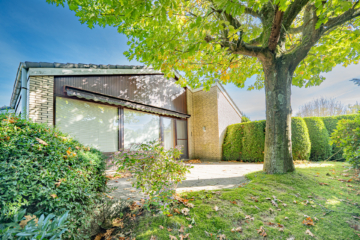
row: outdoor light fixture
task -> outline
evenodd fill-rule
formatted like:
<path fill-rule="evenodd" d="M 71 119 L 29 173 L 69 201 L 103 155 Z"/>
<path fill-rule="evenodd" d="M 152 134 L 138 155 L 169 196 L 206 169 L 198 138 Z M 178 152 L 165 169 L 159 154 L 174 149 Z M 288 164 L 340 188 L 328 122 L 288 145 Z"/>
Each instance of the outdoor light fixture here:
<path fill-rule="evenodd" d="M 203 130 L 205 133 L 206 131 L 206 127 L 204 125 Z"/>

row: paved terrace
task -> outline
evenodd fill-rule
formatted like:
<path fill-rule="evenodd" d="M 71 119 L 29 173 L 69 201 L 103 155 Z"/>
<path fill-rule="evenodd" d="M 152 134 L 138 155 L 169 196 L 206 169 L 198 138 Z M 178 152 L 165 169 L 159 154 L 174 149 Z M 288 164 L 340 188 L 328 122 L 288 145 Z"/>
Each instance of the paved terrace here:
<path fill-rule="evenodd" d="M 207 190 L 212 190 L 237 187 L 240 184 L 247 181 L 245 175 L 252 172 L 263 170 L 263 164 L 249 163 L 223 162 L 208 162 L 210 163 L 191 164 L 193 167 L 187 176 L 185 181 L 178 185 L 177 192 Z M 144 197 L 139 191 L 132 187 L 131 178 L 120 178 L 114 180 L 108 181 L 108 186 L 116 189 L 108 194 L 116 199 L 118 199 L 133 201 L 139 200 Z M 110 170 L 107 173 L 111 175 L 115 174 L 115 172 Z"/>

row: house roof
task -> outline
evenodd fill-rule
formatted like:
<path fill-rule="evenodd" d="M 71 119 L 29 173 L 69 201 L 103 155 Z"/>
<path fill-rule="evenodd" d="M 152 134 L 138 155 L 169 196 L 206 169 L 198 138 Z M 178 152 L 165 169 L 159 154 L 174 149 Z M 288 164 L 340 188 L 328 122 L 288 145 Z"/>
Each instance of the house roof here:
<path fill-rule="evenodd" d="M 30 69 L 36 69 L 32 72 L 36 75 L 73 75 L 76 71 L 76 75 L 80 74 L 84 74 L 93 75 L 103 72 L 102 74 L 111 74 L 110 71 L 113 74 L 121 72 L 133 72 L 138 74 L 145 73 L 155 73 L 159 74 L 159 71 L 155 71 L 152 67 L 137 65 L 110 65 L 100 64 L 68 63 L 59 63 L 55 62 L 51 63 L 47 62 L 32 62 L 26 61 L 20 63 L 18 69 L 16 77 L 10 102 L 10 107 L 14 108 L 16 101 L 21 89 L 21 72 L 23 68 L 27 70 Z M 233 100 L 219 81 L 217 81 L 214 85 L 218 86 L 219 88 L 225 95 L 238 113 L 241 115 L 241 112 Z M 203 89 L 202 87 L 196 89 L 192 89 L 189 86 L 190 91 L 197 91 Z M 174 75 L 178 76 L 179 74 L 176 70 Z M 42 68 L 42 70 L 35 70 L 38 68 Z M 51 71 L 42 71 L 45 69 L 49 70 Z M 66 71 L 70 69 L 71 71 Z"/>
<path fill-rule="evenodd" d="M 31 68 L 80 68 L 101 69 L 140 69 L 149 68 L 149 67 L 137 65 L 112 65 L 110 64 L 106 65 L 102 64 L 98 64 L 70 63 L 61 63 L 53 62 L 55 63 L 41 62 L 34 62 L 24 61 L 26 62 L 22 63 L 23 65 L 26 69 Z"/>
<path fill-rule="evenodd" d="M 152 70 L 153 68 L 145 66 L 135 65 L 115 65 L 107 64 L 109 65 L 101 64 L 95 64 L 73 63 L 59 63 L 55 62 L 51 63 L 47 62 L 32 62 L 27 61 L 23 62 L 20 62 L 17 72 L 15 80 L 12 94 L 10 102 L 10 106 L 14 108 L 15 106 L 16 99 L 20 92 L 21 88 L 21 71 L 23 68 L 27 70 L 31 68 L 41 68 L 52 69 L 50 68 L 62 70 L 63 69 L 109 69 L 109 70 L 113 69 L 134 70 Z"/>

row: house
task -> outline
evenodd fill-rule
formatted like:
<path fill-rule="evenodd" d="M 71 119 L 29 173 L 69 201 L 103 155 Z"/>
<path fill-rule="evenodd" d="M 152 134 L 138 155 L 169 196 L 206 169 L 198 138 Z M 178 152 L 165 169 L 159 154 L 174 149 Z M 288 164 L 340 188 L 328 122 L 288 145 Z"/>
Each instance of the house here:
<path fill-rule="evenodd" d="M 162 73 L 151 68 L 140 66 L 108 65 L 32 62 L 23 62 L 19 65 L 9 106 L 14 109 L 17 114 L 24 114 L 34 122 L 43 123 L 53 126 L 77 139 L 83 144 L 92 146 L 107 154 L 125 148 L 129 148 L 132 144 L 160 138 L 167 149 L 178 145 L 184 146 L 182 158 L 191 159 L 196 158 L 218 160 L 222 159 L 222 144 L 227 125 L 241 122 L 241 114 L 237 107 L 220 83 L 213 84 L 210 91 L 205 92 L 202 88 L 194 89 L 187 87 L 181 87 L 175 83 L 176 79 L 166 79 Z"/>

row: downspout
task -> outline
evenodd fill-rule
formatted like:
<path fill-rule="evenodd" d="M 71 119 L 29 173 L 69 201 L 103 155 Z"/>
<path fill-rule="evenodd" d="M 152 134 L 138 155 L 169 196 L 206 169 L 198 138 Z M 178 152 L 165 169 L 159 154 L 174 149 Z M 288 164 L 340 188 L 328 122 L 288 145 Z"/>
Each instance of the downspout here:
<path fill-rule="evenodd" d="M 28 99 L 27 96 L 27 69 L 23 67 L 21 70 L 21 92 L 22 110 L 21 114 L 23 118 L 27 118 L 28 115 L 27 110 L 28 112 L 27 99 Z"/>

